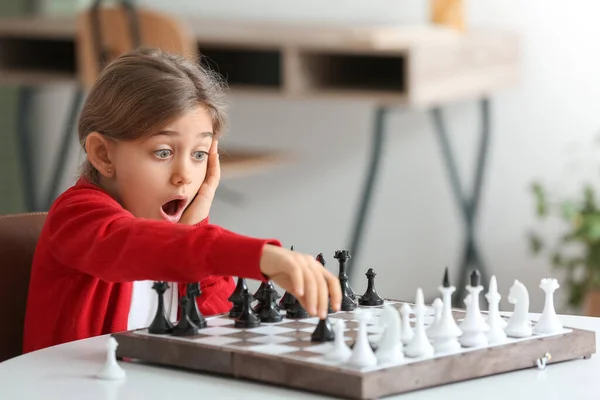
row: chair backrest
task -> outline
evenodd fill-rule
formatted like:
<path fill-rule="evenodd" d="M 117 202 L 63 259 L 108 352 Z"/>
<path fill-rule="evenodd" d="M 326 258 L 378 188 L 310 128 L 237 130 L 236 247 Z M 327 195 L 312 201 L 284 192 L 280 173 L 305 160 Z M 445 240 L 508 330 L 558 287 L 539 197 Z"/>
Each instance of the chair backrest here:
<path fill-rule="evenodd" d="M 173 17 L 161 12 L 149 10 L 139 6 L 135 7 L 135 19 L 136 23 L 132 24 L 128 10 L 125 6 L 121 5 L 114 6 L 98 6 L 96 12 L 94 7 L 82 11 L 77 18 L 76 42 L 79 79 L 85 89 L 90 89 L 104 65 L 120 55 L 141 46 L 157 48 L 194 59 L 198 56 L 197 42 L 187 25 Z M 104 60 L 100 59 L 102 54 L 106 56 Z M 98 38 L 102 46 L 98 48 Z M 134 42 L 139 37 L 139 43 Z"/>
<path fill-rule="evenodd" d="M 34 252 L 46 217 L 46 213 L 28 213 L 0 216 L 0 267 L 1 281 L 3 287 L 0 291 L 0 320 L 2 324 L 0 331 L 0 362 L 17 356 L 22 353 L 22 347 L 23 329 L 31 269 Z"/>

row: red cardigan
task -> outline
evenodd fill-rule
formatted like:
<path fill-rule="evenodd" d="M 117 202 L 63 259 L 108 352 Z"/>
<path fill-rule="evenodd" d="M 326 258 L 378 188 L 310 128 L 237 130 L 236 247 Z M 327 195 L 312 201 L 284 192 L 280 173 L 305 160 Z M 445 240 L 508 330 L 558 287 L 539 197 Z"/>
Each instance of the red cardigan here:
<path fill-rule="evenodd" d="M 261 281 L 265 279 L 258 266 L 264 244 L 282 245 L 276 240 L 251 238 L 234 233 L 204 221 L 194 226 L 136 218 L 99 187 L 82 179 L 61 195 L 51 207 L 37 245 L 32 267 L 24 329 L 23 351 L 28 352 L 71 341 L 126 330 L 131 300 L 133 281 L 144 280 L 179 282 L 178 289 L 180 294 L 184 293 L 186 282 L 200 282 L 202 294 L 198 299 L 199 310 L 205 315 L 227 312 L 232 305 L 227 300 L 234 288 L 233 277 L 240 276 Z"/>

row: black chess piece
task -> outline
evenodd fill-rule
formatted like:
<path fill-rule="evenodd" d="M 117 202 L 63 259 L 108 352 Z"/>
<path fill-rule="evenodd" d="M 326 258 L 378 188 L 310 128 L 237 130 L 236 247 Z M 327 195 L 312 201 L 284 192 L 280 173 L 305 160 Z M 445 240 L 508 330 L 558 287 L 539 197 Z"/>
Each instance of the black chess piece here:
<path fill-rule="evenodd" d="M 164 293 L 169 287 L 167 282 L 164 281 L 154 282 L 152 288 L 157 292 L 158 298 L 158 304 L 156 314 L 152 322 L 148 328 L 148 332 L 152 334 L 167 334 L 171 333 L 173 329 L 173 325 L 167 316 L 164 304 Z"/>
<path fill-rule="evenodd" d="M 192 336 L 197 334 L 199 329 L 190 319 L 190 309 L 192 305 L 190 299 L 187 295 L 180 298 L 181 313 L 181 317 L 178 324 L 173 328 L 172 335 L 175 336 Z"/>
<path fill-rule="evenodd" d="M 478 270 L 474 269 L 471 274 L 470 277 L 470 286 L 474 288 L 474 287 L 478 287 L 480 284 L 480 274 Z"/>
<path fill-rule="evenodd" d="M 333 341 L 335 337 L 335 334 L 328 318 L 320 320 L 314 331 L 311 336 L 311 341 L 316 342 L 322 342 Z"/>
<path fill-rule="evenodd" d="M 200 287 L 200 285 L 197 281 L 196 283 L 191 283 L 187 285 L 186 292 L 189 298 L 190 302 L 190 307 L 189 305 L 190 313 L 189 317 L 191 321 L 200 329 L 207 327 L 207 322 L 205 318 L 200 311 L 198 307 L 196 298 L 202 294 Z"/>
<path fill-rule="evenodd" d="M 448 267 L 446 267 L 445 270 L 443 282 L 443 286 L 444 288 L 448 288 L 450 287 L 449 274 Z"/>
<path fill-rule="evenodd" d="M 380 306 L 384 304 L 384 300 L 378 294 L 375 288 L 374 277 L 375 279 L 376 274 L 372 268 L 369 268 L 366 274 L 368 281 L 368 285 L 366 290 L 359 300 L 359 304 L 362 306 Z"/>
<path fill-rule="evenodd" d="M 295 298 L 294 297 L 294 301 L 292 305 L 287 310 L 287 312 L 286 317 L 290 319 L 303 319 L 310 318 L 310 315 L 308 313 L 299 301 Z"/>
<path fill-rule="evenodd" d="M 262 290 L 259 288 L 253 297 L 259 302 L 254 308 L 255 313 L 259 314 L 261 310 L 264 306 L 270 307 L 270 302 L 272 301 L 276 310 L 279 311 L 279 307 L 277 304 L 277 300 L 281 297 L 277 292 L 272 282 L 268 280 L 264 285 Z"/>
<path fill-rule="evenodd" d="M 246 289 L 242 295 L 242 310 L 239 316 L 235 320 L 234 327 L 239 328 L 252 328 L 260 326 L 260 320 L 257 316 L 252 309 L 251 304 L 254 300 L 254 297 Z"/>
<path fill-rule="evenodd" d="M 264 296 L 260 303 L 262 304 L 259 310 L 258 315 L 261 322 L 270 323 L 278 322 L 282 321 L 283 317 L 280 313 L 276 303 L 275 289 L 271 286 L 266 286 L 263 295 Z"/>
<path fill-rule="evenodd" d="M 241 314 L 243 306 L 243 293 L 248 290 L 246 282 L 244 278 L 238 277 L 236 287 L 233 293 L 228 299 L 228 301 L 232 302 L 233 306 L 230 311 L 229 316 L 231 318 L 237 318 Z"/>
<path fill-rule="evenodd" d="M 347 261 L 352 257 L 347 250 L 337 250 L 334 255 L 334 258 L 338 260 L 339 264 L 339 270 L 338 277 L 340 281 L 343 296 L 348 298 L 353 301 L 356 300 L 356 296 L 354 292 L 349 283 L 349 279 L 346 272 L 346 265 Z M 355 307 L 350 309 L 346 309 L 342 308 L 342 310 L 347 311 L 352 311 Z M 344 303 L 344 297 L 342 303 L 342 306 Z"/>

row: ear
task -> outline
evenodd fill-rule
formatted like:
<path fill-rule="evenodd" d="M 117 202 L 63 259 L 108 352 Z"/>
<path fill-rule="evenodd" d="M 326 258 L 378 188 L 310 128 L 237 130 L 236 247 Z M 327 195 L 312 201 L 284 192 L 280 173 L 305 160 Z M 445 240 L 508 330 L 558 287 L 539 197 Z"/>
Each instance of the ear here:
<path fill-rule="evenodd" d="M 109 138 L 97 132 L 92 132 L 86 137 L 85 148 L 88 159 L 90 162 L 100 174 L 107 178 L 111 178 L 115 173 L 112 157 L 114 144 Z"/>

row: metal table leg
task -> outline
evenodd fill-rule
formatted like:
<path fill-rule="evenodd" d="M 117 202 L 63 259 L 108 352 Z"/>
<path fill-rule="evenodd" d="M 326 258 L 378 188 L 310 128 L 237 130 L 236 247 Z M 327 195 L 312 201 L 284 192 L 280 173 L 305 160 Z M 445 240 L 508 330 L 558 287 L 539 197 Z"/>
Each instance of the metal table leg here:
<path fill-rule="evenodd" d="M 376 110 L 373 130 L 371 154 L 366 176 L 363 186 L 361 199 L 355 219 L 350 248 L 350 255 L 355 261 L 359 251 L 366 218 L 371 200 L 375 182 L 379 169 L 385 131 L 384 122 L 384 118 L 389 109 L 383 106 L 379 106 Z M 349 260 L 347 270 L 350 280 L 353 281 L 352 277 L 354 271 L 351 260 Z"/>
<path fill-rule="evenodd" d="M 463 301 L 466 295 L 465 287 L 468 281 L 468 277 L 471 272 L 470 266 L 479 271 L 482 285 L 486 290 L 489 283 L 488 273 L 478 248 L 474 235 L 475 231 L 474 227 L 479 203 L 484 171 L 486 164 L 490 133 L 490 124 L 489 99 L 485 98 L 480 101 L 482 121 L 481 133 L 478 156 L 476 167 L 476 174 L 471 198 L 467 198 L 463 193 L 446 128 L 442 116 L 441 109 L 435 108 L 431 111 L 437 135 L 439 139 L 455 198 L 462 211 L 465 227 L 465 242 L 460 267 L 460 273 L 456 291 L 453 297 L 453 306 L 458 307 L 464 307 Z M 480 300 L 485 304 L 485 297 Z"/>

